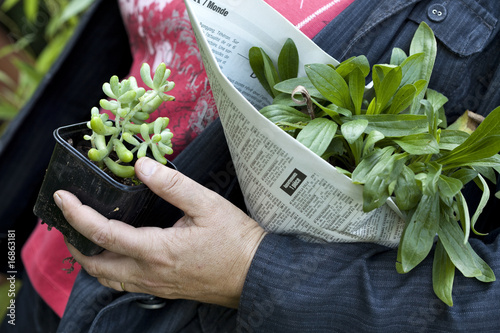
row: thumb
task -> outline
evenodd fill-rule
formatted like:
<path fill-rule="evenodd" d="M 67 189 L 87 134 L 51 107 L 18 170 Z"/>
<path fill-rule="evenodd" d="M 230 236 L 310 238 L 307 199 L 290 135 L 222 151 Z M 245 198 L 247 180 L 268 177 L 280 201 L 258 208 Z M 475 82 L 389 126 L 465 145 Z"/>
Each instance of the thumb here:
<path fill-rule="evenodd" d="M 173 169 L 167 167 L 150 158 L 144 157 L 138 160 L 135 165 L 135 171 L 138 178 L 155 193 L 162 198 L 178 208 L 184 211 L 184 213 L 190 216 L 196 216 L 200 211 L 200 205 L 204 207 L 210 207 L 210 203 L 215 199 L 216 194 L 179 172 Z"/>

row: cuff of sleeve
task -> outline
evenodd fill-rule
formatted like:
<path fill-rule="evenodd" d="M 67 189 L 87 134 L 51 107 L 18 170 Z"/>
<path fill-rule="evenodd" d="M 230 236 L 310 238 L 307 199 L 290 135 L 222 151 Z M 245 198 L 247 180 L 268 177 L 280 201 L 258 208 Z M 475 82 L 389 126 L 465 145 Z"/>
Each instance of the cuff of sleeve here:
<path fill-rule="evenodd" d="M 241 331 L 272 331 L 297 327 L 302 319 L 309 316 L 316 316 L 321 307 L 325 307 L 324 301 L 318 299 L 317 295 L 324 293 L 324 284 L 331 278 L 331 274 L 322 274 L 318 268 L 328 260 L 328 251 L 324 244 L 308 243 L 291 236 L 272 234 L 267 234 L 262 241 L 254 257 L 245 281 L 238 312 L 238 324 Z"/>
<path fill-rule="evenodd" d="M 307 330 L 308 324 L 319 325 L 318 319 L 323 318 L 323 324 L 329 325 L 333 314 L 339 311 L 338 304 L 352 304 L 369 297 L 370 286 L 360 287 L 370 281 L 367 266 L 373 256 L 384 257 L 380 264 L 374 263 L 377 272 L 390 271 L 391 276 L 396 275 L 394 264 L 397 251 L 380 245 L 365 243 L 312 243 L 303 241 L 293 236 L 270 234 L 265 236 L 256 252 L 247 275 L 240 300 L 237 323 L 240 330 L 245 332 L 262 331 L 297 331 L 298 327 Z M 362 289 L 352 294 L 352 286 Z M 356 305 L 364 311 L 364 301 Z"/>
<path fill-rule="evenodd" d="M 273 306 L 271 300 L 265 295 L 267 289 L 271 286 L 263 281 L 272 281 L 285 272 L 278 266 L 275 267 L 271 259 L 276 257 L 276 252 L 286 240 L 274 234 L 267 234 L 262 240 L 257 250 L 253 259 L 246 278 L 241 297 L 238 312 L 238 326 L 251 333 L 256 325 L 263 321 L 266 314 L 272 311 Z M 268 272 L 270 266 L 274 269 Z"/>

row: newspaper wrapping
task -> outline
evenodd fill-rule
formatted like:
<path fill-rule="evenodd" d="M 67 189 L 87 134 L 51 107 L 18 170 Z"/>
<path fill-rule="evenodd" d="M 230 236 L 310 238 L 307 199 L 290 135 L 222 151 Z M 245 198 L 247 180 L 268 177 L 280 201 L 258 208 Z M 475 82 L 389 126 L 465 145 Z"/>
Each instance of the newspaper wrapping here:
<path fill-rule="evenodd" d="M 185 0 L 186 5 L 224 130 L 237 176 L 241 186 L 249 214 L 263 227 L 270 232 L 295 235 L 304 240 L 314 242 L 374 242 L 392 247 L 397 247 L 404 227 L 404 221 L 399 211 L 392 201 L 369 213 L 363 212 L 362 186 L 354 184 L 334 167 L 322 159 L 261 115 L 258 110 L 273 101 L 253 74 L 248 59 L 249 49 L 254 46 L 260 46 L 275 60 L 286 38 L 292 38 L 297 46 L 301 61 L 299 76 L 304 76 L 303 66 L 307 63 L 327 63 L 335 65 L 339 62 L 330 57 L 282 16 L 263 1 L 225 0 Z"/>

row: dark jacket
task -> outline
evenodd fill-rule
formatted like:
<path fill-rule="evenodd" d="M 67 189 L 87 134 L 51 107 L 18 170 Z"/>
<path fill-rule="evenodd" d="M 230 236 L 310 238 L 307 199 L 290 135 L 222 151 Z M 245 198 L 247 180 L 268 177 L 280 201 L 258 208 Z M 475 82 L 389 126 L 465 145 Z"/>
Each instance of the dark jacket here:
<path fill-rule="evenodd" d="M 466 331 L 499 332 L 500 284 L 496 282 L 487 284 L 456 274 L 454 286 L 454 307 L 447 307 L 432 292 L 432 255 L 410 273 L 401 275 L 395 271 L 396 250 L 373 244 L 310 244 L 289 236 L 270 234 L 263 239 L 249 270 L 238 311 L 190 301 L 162 301 L 162 309 L 147 309 L 148 295 L 123 294 L 104 287 L 83 271 L 79 274 L 58 332 L 348 332 L 399 332 Z M 498 56 L 500 49 L 499 29 L 500 3 L 496 0 L 443 0 L 439 1 L 397 0 L 357 0 L 318 35 L 315 41 L 335 58 L 342 60 L 354 55 L 366 54 L 372 64 L 388 61 L 392 48 L 396 46 L 406 50 L 419 22 L 426 21 L 434 31 L 438 40 L 438 53 L 430 87 L 445 94 L 451 100 L 445 107 L 451 121 L 468 108 L 484 115 L 500 104 L 500 76 Z M 469 240 L 477 253 L 489 263 L 496 275 L 500 277 L 500 262 L 496 207 L 498 203 L 495 198 L 481 219 L 481 230 L 490 230 L 490 236 Z M 216 147 L 225 144 L 217 121 L 178 157 L 177 167 L 189 174 L 188 158 L 208 147 Z M 82 66 L 86 63 L 82 55 L 70 53 L 67 62 L 80 61 Z M 108 1 L 99 1 L 93 16 L 98 17 Z M 61 84 L 49 87 L 37 98 L 42 98 Z M 35 163 L 39 169 L 47 161 L 39 159 Z M 434 13 L 435 8 L 441 9 L 441 16 Z M 204 140 L 211 140 L 211 145 L 203 145 Z M 53 75 L 62 75 L 60 67 Z M 40 117 L 50 117 L 47 110 Z M 108 16 L 117 15 L 115 8 Z M 107 58 L 105 65 L 113 63 Z M 206 173 L 218 171 L 210 168 Z"/>

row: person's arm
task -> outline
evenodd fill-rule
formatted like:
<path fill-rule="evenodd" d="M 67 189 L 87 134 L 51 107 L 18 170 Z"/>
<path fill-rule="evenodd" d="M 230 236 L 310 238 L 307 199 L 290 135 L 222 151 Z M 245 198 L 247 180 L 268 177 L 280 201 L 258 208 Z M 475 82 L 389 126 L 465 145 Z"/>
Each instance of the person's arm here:
<path fill-rule="evenodd" d="M 268 234 L 263 239 L 255 255 L 247 276 L 240 303 L 238 319 L 239 325 L 248 331 L 287 332 L 323 331 L 328 332 L 427 332 L 435 330 L 447 331 L 486 330 L 499 328 L 498 309 L 500 305 L 500 286 L 498 282 L 484 283 L 472 278 L 465 278 L 457 270 L 453 290 L 454 307 L 447 306 L 434 295 L 432 287 L 432 254 L 412 271 L 406 274 L 397 274 L 395 267 L 397 250 L 370 243 L 340 243 L 318 244 L 306 243 L 294 237 Z M 500 272 L 499 242 L 496 229 L 486 239 L 490 244 L 473 238 L 470 242 L 479 255 L 487 261 L 498 276 Z"/>
<path fill-rule="evenodd" d="M 241 331 L 301 331 L 394 331 L 443 330 L 500 326 L 497 314 L 500 301 L 500 287 L 497 282 L 487 284 L 456 274 L 454 289 L 454 307 L 445 306 L 433 293 L 431 278 L 432 256 L 408 274 L 400 275 L 395 270 L 396 250 L 370 243 L 338 243 L 322 244 L 308 243 L 291 236 L 268 234 L 253 220 L 225 199 L 177 172 L 153 162 L 154 170 L 147 172 L 147 159 L 141 159 L 136 166 L 136 171 L 141 180 L 164 199 L 184 210 L 186 215 L 171 228 L 134 228 L 117 221 L 108 221 L 89 207 L 83 205 L 71 194 L 61 191 L 55 196 L 63 199 L 60 204 L 67 219 L 78 231 L 108 250 L 97 256 L 85 257 L 68 244 L 71 253 L 90 275 L 96 276 L 103 285 L 122 291 L 121 282 L 127 291 L 147 293 L 166 298 L 185 298 L 239 308 L 238 323 Z M 471 244 L 498 275 L 500 267 L 499 245 L 495 231 L 486 240 L 492 243 L 471 239 Z"/>

